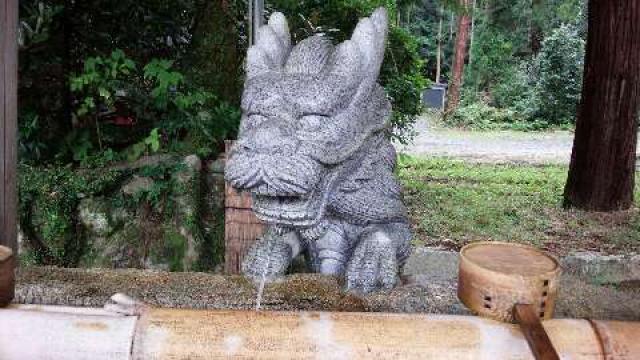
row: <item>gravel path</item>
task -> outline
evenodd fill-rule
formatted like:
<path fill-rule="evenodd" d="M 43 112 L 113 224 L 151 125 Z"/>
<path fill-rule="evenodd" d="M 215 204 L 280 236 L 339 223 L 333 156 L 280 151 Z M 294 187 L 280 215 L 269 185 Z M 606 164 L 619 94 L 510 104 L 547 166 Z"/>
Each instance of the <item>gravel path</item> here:
<path fill-rule="evenodd" d="M 494 131 L 468 131 L 427 126 L 426 120 L 422 117 L 416 125 L 417 135 L 413 143 L 407 146 L 397 145 L 398 151 L 413 155 L 444 156 L 482 162 L 506 162 L 540 164 L 569 164 L 573 140 L 573 133 L 568 131 L 540 132 Z"/>

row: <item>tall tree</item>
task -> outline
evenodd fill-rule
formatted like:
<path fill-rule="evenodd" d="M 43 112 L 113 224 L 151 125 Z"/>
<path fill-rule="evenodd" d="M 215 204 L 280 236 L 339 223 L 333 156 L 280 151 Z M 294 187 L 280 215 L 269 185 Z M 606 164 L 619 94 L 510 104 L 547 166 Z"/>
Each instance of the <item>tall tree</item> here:
<path fill-rule="evenodd" d="M 471 20 L 471 12 L 470 8 L 471 0 L 460 0 L 459 5 L 461 9 L 458 19 L 454 57 L 451 73 L 451 79 L 449 85 L 447 106 L 445 112 L 447 114 L 452 114 L 457 108 L 460 98 L 460 89 L 461 89 L 465 63 L 465 59 L 467 55 L 467 45 L 470 36 Z"/>
<path fill-rule="evenodd" d="M 243 51 L 238 44 L 238 35 L 234 10 L 229 1 L 211 0 L 202 0 L 197 3 L 198 9 L 191 32 L 193 36 L 191 48 L 186 60 L 189 76 L 198 84 L 217 94 L 219 98 L 233 104 L 239 104 L 242 85 L 242 72 Z"/>
<path fill-rule="evenodd" d="M 438 14 L 439 23 L 438 23 L 436 53 L 436 67 L 435 84 L 439 84 L 441 80 L 442 62 L 442 51 L 443 53 L 442 46 L 442 38 L 443 14 L 444 10 L 443 7 L 440 7 Z"/>
<path fill-rule="evenodd" d="M 531 5 L 531 13 L 530 38 L 530 47 L 533 54 L 536 55 L 540 52 L 541 47 L 543 38 L 543 33 L 542 28 L 540 23 L 541 17 L 540 15 L 543 10 L 542 0 L 532 0 Z"/>
<path fill-rule="evenodd" d="M 581 106 L 578 112 L 574 144 L 568 179 L 565 190 L 565 206 L 573 206 L 587 210 L 608 211 L 628 208 L 633 204 L 633 199 L 638 123 L 638 112 L 640 107 L 640 4 L 637 0 L 590 0 L 588 8 L 588 31 L 584 81 Z"/>

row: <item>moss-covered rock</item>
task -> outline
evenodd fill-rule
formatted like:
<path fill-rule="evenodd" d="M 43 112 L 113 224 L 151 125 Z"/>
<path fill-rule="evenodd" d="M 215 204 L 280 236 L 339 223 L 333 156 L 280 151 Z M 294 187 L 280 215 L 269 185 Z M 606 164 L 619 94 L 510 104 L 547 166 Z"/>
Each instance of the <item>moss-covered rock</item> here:
<path fill-rule="evenodd" d="M 144 268 L 144 247 L 141 241 L 139 228 L 135 222 L 126 222 L 116 230 L 106 236 L 99 236 L 94 233 L 87 234 L 86 248 L 78 264 L 81 267 L 94 268 Z"/>
<path fill-rule="evenodd" d="M 145 267 L 150 269 L 170 271 L 187 271 L 191 265 L 191 259 L 187 258 L 187 252 L 189 240 L 187 236 L 179 232 L 173 227 L 168 226 L 164 229 L 162 236 L 149 247 L 149 255 L 146 260 Z"/>
<path fill-rule="evenodd" d="M 196 154 L 181 158 L 167 157 L 159 161 L 141 165 L 133 164 L 128 168 L 121 164 L 115 169 L 97 169 L 87 170 L 29 168 L 21 187 L 21 222 L 23 233 L 23 259 L 30 263 L 69 266 L 112 268 L 141 268 L 171 271 L 211 271 L 222 261 L 224 183 L 223 174 L 218 171 L 212 177 L 209 164 L 205 167 Z M 121 175 L 95 185 L 92 179 L 102 173 L 110 174 L 114 171 Z M 38 180 L 27 184 L 27 178 Z M 90 173 L 91 178 L 82 179 Z M 42 173 L 49 176 L 35 176 Z"/>
<path fill-rule="evenodd" d="M 123 225 L 124 221 L 131 216 L 126 209 L 121 207 L 114 207 L 111 201 L 103 196 L 93 197 L 82 199 L 78 206 L 78 220 L 91 235 L 100 236 L 108 236 Z"/>

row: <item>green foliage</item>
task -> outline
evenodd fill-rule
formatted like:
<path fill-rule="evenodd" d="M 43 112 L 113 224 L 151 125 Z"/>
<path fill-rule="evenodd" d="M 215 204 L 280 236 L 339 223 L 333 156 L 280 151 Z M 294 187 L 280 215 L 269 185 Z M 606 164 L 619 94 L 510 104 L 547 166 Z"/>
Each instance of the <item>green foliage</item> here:
<path fill-rule="evenodd" d="M 196 112 L 186 125 L 187 132 L 188 132 L 186 144 L 190 145 L 192 150 L 186 152 L 192 152 L 203 158 L 207 158 L 217 153 L 217 149 L 221 147 L 224 139 L 234 138 L 240 123 L 241 115 L 240 109 L 223 102 L 220 102 L 218 106 Z"/>
<path fill-rule="evenodd" d="M 39 263 L 73 265 L 83 246 L 84 239 L 75 218 L 78 198 L 96 195 L 113 196 L 113 200 L 123 206 L 150 203 L 156 213 L 172 213 L 171 201 L 164 198 L 193 191 L 202 187 L 180 185 L 169 179 L 155 179 L 151 190 L 137 199 L 127 199 L 107 189 L 121 180 L 110 179 L 110 170 L 103 169 L 116 161 L 133 160 L 143 155 L 161 152 L 196 153 L 204 158 L 217 156 L 225 138 L 235 137 L 241 114 L 235 105 L 241 86 L 241 72 L 228 70 L 231 63 L 237 71 L 242 68 L 242 56 L 225 56 L 231 48 L 242 54 L 246 48 L 245 1 L 178 0 L 169 2 L 160 0 L 125 1 L 97 0 L 62 2 L 54 0 L 20 0 L 20 100 L 21 220 L 25 234 L 33 241 Z M 203 230 L 197 213 L 187 221 L 190 229 L 211 244 L 209 265 L 220 260 L 219 243 Z M 96 193 L 80 186 L 88 170 L 114 182 Z M 227 87 L 226 78 L 233 79 L 235 90 L 220 95 Z M 170 241 L 170 248 L 179 252 L 179 243 Z M 211 5 L 220 10 L 211 17 Z M 220 78 L 208 76 L 213 73 L 223 74 Z M 161 178 L 178 170 L 170 169 Z M 220 58 L 208 55 L 223 53 Z M 209 72 L 201 71 L 203 63 Z"/>
<path fill-rule="evenodd" d="M 225 139 L 235 136 L 240 120 L 240 113 L 238 109 L 218 99 L 214 94 L 200 88 L 194 88 L 185 82 L 186 78 L 179 72 L 172 68 L 174 62 L 166 60 L 153 60 L 144 67 L 144 78 L 152 84 L 152 89 L 148 97 L 152 99 L 152 109 L 144 111 L 154 113 L 154 117 L 161 119 L 157 124 L 162 134 L 168 138 L 170 148 L 193 152 L 203 157 L 208 157 L 215 153 Z M 157 138 L 158 129 L 154 134 Z M 154 136 L 153 130 L 151 136 Z"/>
<path fill-rule="evenodd" d="M 585 44 L 574 28 L 568 25 L 563 25 L 552 32 L 550 36 L 544 40 L 542 50 L 536 60 L 536 69 L 537 81 L 535 91 L 535 98 L 537 110 L 534 116 L 555 125 L 574 122 L 577 105 L 580 99 L 582 83 Z"/>
<path fill-rule="evenodd" d="M 174 61 L 162 59 L 152 59 L 147 65 L 139 66 L 120 50 L 115 50 L 108 58 L 93 57 L 86 60 L 83 73 L 71 77 L 71 89 L 78 100 L 75 112 L 79 128 L 72 131 L 67 137 L 67 149 L 82 166 L 90 166 L 97 155 L 104 152 L 117 153 L 114 149 L 125 145 L 126 149 L 113 158 L 133 161 L 143 155 L 158 152 L 166 145 L 168 149 L 194 152 L 203 157 L 211 156 L 220 148 L 223 140 L 234 135 L 239 123 L 240 116 L 238 109 L 218 100 L 214 94 L 188 84 L 184 75 L 174 68 Z M 110 124 L 109 119 L 115 116 L 128 116 L 136 121 L 134 132 Z"/>
<path fill-rule="evenodd" d="M 91 151 L 93 148 L 93 144 L 91 140 L 89 131 L 85 130 L 76 130 L 78 131 L 73 131 L 67 136 L 66 140 L 68 148 L 73 155 L 73 159 L 83 165 L 88 165 Z"/>
<path fill-rule="evenodd" d="M 474 41 L 475 43 L 471 55 L 472 61 L 466 69 L 467 88 L 472 88 L 479 92 L 488 91 L 495 88 L 498 84 L 504 83 L 508 79 L 508 74 L 512 73 L 517 58 L 514 58 L 514 47 L 511 39 L 502 33 L 493 29 L 488 29 L 476 35 Z"/>
<path fill-rule="evenodd" d="M 144 79 L 153 81 L 154 85 L 150 94 L 156 107 L 160 109 L 166 109 L 169 102 L 171 92 L 175 92 L 178 87 L 184 82 L 184 76 L 180 73 L 172 69 L 174 62 L 170 60 L 154 59 L 144 67 Z"/>
<path fill-rule="evenodd" d="M 21 18 L 18 36 L 18 43 L 21 48 L 26 48 L 46 42 L 50 38 L 53 25 L 56 17 L 63 12 L 64 6 L 57 4 L 53 4 L 46 1 L 22 1 L 20 11 Z"/>
<path fill-rule="evenodd" d="M 493 101 L 496 107 L 510 109 L 516 112 L 525 118 L 531 119 L 533 114 L 536 110 L 533 98 L 535 91 L 535 80 L 532 75 L 531 62 L 524 61 L 517 66 L 506 66 L 500 77 L 500 81 L 493 86 Z"/>
<path fill-rule="evenodd" d="M 454 119 L 448 119 L 448 124 L 477 128 L 506 128 L 531 130 L 553 127 L 565 127 L 573 122 L 581 89 L 582 63 L 584 54 L 585 6 L 586 2 L 582 0 L 555 0 L 534 2 L 519 0 L 515 1 L 499 0 L 478 0 L 473 13 L 474 25 L 468 64 L 465 69 L 463 103 L 467 106 L 477 102 L 482 104 L 461 109 Z M 540 53 L 534 53 L 535 38 L 543 40 Z M 491 121 L 499 122 L 492 126 Z"/>
<path fill-rule="evenodd" d="M 19 121 L 19 130 L 18 153 L 19 158 L 26 162 L 31 162 L 40 160 L 47 147 L 41 138 L 39 133 L 41 129 L 39 122 L 39 116 L 34 113 L 27 113 L 22 115 Z"/>
<path fill-rule="evenodd" d="M 172 175 L 177 172 L 184 170 L 184 164 L 161 164 L 159 165 L 147 166 L 143 167 L 139 170 L 138 175 L 143 177 L 152 179 L 154 183 L 148 188 L 142 189 L 134 194 L 130 200 L 132 201 L 128 206 L 131 210 L 135 211 L 142 203 L 146 203 L 157 212 L 163 214 L 163 218 L 168 219 L 172 217 L 174 208 L 173 200 L 170 195 L 177 185 Z"/>
<path fill-rule="evenodd" d="M 506 56 L 492 64 L 486 63 L 485 58 L 490 57 L 491 52 L 477 58 L 469 72 L 478 78 L 492 79 L 498 83 L 492 84 L 487 82 L 479 88 L 491 94 L 490 101 L 475 98 L 472 94 L 466 98 L 467 106 L 463 106 L 452 118 L 447 120 L 448 125 L 484 129 L 492 129 L 509 128 L 523 130 L 538 130 L 553 127 L 566 127 L 575 121 L 576 110 L 581 94 L 584 52 L 584 42 L 573 26 L 563 25 L 556 29 L 544 40 L 541 52 L 531 61 L 524 60 L 516 65 L 510 56 Z M 484 76 L 476 68 L 492 68 L 497 70 L 502 63 L 503 68 L 498 72 Z"/>
<path fill-rule="evenodd" d="M 428 82 L 422 75 L 423 62 L 418 54 L 418 41 L 407 30 L 397 27 L 392 27 L 389 34 L 389 43 L 385 57 L 385 62 L 381 71 L 380 80 L 391 100 L 394 112 L 391 121 L 393 127 L 392 136 L 401 143 L 406 143 L 414 136 L 413 127 L 417 117 L 422 112 L 421 97 L 423 89 L 427 87 Z"/>
<path fill-rule="evenodd" d="M 105 58 L 101 57 L 90 57 L 84 63 L 83 72 L 78 75 L 71 75 L 70 86 L 72 92 L 80 93 L 85 96 L 80 98 L 80 105 L 75 113 L 80 117 L 88 114 L 96 109 L 96 103 L 102 103 L 108 107 L 112 107 L 115 99 L 116 92 L 122 89 L 136 68 L 135 64 L 131 59 L 127 58 L 122 50 L 117 49 L 112 52 L 110 56 Z"/>
<path fill-rule="evenodd" d="M 541 1 L 538 10 L 532 13 L 532 22 L 542 28 L 545 38 L 549 36 L 554 30 L 564 25 L 574 26 L 582 38 L 586 38 L 587 20 L 587 0 L 547 0 Z"/>
<path fill-rule="evenodd" d="M 242 56 L 214 57 L 208 54 L 235 49 L 242 54 L 247 43 L 243 18 L 247 5 L 244 0 L 221 2 L 206 0 L 178 0 L 169 2 L 157 0 L 128 1 L 94 0 L 67 2 L 52 0 L 20 0 L 20 120 L 25 122 L 23 130 L 32 128 L 34 115 L 37 115 L 38 135 L 30 138 L 26 143 L 46 144 L 47 151 L 31 154 L 23 150 L 24 160 L 34 162 L 78 162 L 85 167 L 88 159 L 110 149 L 117 153 L 128 146 L 142 141 L 152 129 L 159 127 L 163 148 L 182 148 L 209 154 L 218 153 L 222 136 L 233 136 L 236 126 L 232 120 L 224 123 L 235 128 L 225 128 L 212 136 L 208 143 L 195 146 L 187 143 L 175 146 L 188 138 L 189 121 L 202 122 L 195 118 L 197 113 L 227 111 L 228 106 L 218 99 L 237 103 Z M 237 67 L 231 76 L 235 85 L 227 86 L 225 77 L 210 77 L 211 72 L 224 73 L 230 63 Z M 87 130 L 90 144 L 85 150 L 74 150 L 69 141 L 75 139 L 84 141 Z M 130 126 L 112 124 L 118 116 L 131 120 Z M 220 97 L 217 92 L 228 87 L 236 88 Z M 203 62 L 207 65 L 208 72 L 199 77 Z M 215 20 L 208 21 L 211 17 L 211 4 L 216 12 Z M 208 33 L 215 35 L 215 40 L 209 41 Z M 218 47 L 223 39 L 225 50 Z"/>
<path fill-rule="evenodd" d="M 509 129 L 529 131 L 547 129 L 548 123 L 537 121 L 529 121 L 514 110 L 506 108 L 496 108 L 481 101 L 477 101 L 459 107 L 453 115 L 445 118 L 446 123 L 448 126 L 479 130 L 500 130 Z"/>
<path fill-rule="evenodd" d="M 161 146 L 160 141 L 161 141 L 158 128 L 154 128 L 147 137 L 129 147 L 126 152 L 126 159 L 129 161 L 134 161 L 138 159 L 142 156 L 158 152 Z"/>

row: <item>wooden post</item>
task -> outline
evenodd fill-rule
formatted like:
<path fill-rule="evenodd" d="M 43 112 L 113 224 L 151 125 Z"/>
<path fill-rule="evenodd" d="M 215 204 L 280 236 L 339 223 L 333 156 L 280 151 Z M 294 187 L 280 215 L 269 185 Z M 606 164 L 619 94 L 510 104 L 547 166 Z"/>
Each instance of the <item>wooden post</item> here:
<path fill-rule="evenodd" d="M 18 0 L 3 0 L 0 4 L 0 181 L 3 181 L 0 185 L 0 244 L 13 250 L 14 258 L 17 254 L 17 191 L 16 187 L 17 157 L 17 69 L 18 52 L 17 39 L 18 15 Z M 0 266 L 0 278 L 10 276 L 5 272 L 13 272 L 12 266 L 4 270 Z M 3 290 L 4 294 L 0 294 L 0 298 L 13 296 L 13 284 L 9 290 Z"/>
<path fill-rule="evenodd" d="M 225 273 L 230 274 L 236 274 L 240 273 L 240 269 L 243 258 L 249 248 L 264 232 L 265 226 L 255 215 L 252 210 L 252 198 L 249 193 L 237 191 L 227 183 L 225 184 Z M 226 154 L 229 154 L 233 141 L 225 142 Z"/>
<path fill-rule="evenodd" d="M 257 39 L 257 33 L 259 29 L 263 24 L 264 0 L 248 0 L 248 15 L 247 19 L 249 27 L 249 44 L 250 46 L 254 45 Z"/>
<path fill-rule="evenodd" d="M 13 300 L 15 293 L 15 258 L 11 249 L 7 247 L 0 245 L 0 308 L 8 305 Z"/>

